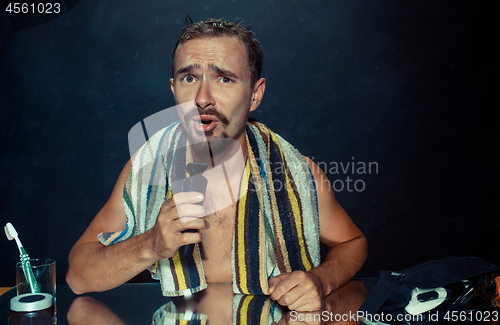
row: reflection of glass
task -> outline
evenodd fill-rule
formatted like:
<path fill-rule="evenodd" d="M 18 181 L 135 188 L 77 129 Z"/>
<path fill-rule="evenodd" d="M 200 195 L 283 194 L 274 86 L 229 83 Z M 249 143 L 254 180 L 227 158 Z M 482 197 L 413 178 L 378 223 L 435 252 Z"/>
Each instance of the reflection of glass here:
<path fill-rule="evenodd" d="M 54 300 L 52 295 L 45 293 L 27 293 L 13 297 L 10 302 L 9 319 L 9 324 L 14 325 L 32 324 L 43 325 L 52 325 L 57 323 L 55 312 Z"/>

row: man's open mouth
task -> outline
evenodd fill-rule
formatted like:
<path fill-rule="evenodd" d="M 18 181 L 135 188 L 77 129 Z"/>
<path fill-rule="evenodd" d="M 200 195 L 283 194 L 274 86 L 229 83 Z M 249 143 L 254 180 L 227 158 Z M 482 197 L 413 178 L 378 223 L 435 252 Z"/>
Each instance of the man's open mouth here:
<path fill-rule="evenodd" d="M 219 122 L 219 121 L 215 116 L 209 115 L 200 115 L 195 117 L 191 120 L 193 120 L 195 129 L 200 132 L 208 132 L 214 129 Z"/>

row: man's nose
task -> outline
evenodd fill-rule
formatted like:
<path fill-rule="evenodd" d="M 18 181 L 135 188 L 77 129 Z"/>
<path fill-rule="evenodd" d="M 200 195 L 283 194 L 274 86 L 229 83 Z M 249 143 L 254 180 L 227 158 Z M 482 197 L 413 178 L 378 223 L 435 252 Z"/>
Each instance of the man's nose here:
<path fill-rule="evenodd" d="M 196 105 L 201 108 L 204 108 L 215 105 L 215 101 L 212 95 L 210 87 L 207 81 L 203 80 L 205 81 L 202 81 L 198 90 L 195 100 Z"/>

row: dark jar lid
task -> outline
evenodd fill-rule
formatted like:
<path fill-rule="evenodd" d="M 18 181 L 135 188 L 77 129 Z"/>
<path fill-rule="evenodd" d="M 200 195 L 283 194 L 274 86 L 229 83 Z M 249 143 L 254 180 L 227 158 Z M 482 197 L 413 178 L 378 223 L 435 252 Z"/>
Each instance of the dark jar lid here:
<path fill-rule="evenodd" d="M 10 304 L 10 310 L 17 312 L 25 312 L 38 311 L 46 309 L 53 305 L 53 296 L 49 294 L 45 293 L 25 293 L 27 294 L 22 294 L 15 297 L 11 299 Z"/>

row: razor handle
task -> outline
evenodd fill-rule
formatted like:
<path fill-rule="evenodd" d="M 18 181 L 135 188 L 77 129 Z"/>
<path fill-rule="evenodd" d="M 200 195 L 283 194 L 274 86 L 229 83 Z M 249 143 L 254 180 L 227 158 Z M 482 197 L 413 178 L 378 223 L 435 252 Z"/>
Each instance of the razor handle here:
<path fill-rule="evenodd" d="M 203 171 L 206 170 L 207 166 L 206 164 L 201 164 L 191 163 L 185 168 L 190 174 L 191 176 L 184 179 L 182 190 L 184 192 L 190 192 L 192 191 L 202 193 L 204 196 L 206 191 L 208 181 L 202 174 Z M 194 233 L 199 231 L 196 229 L 188 229 L 183 231 L 183 233 L 188 232 Z M 204 200 L 196 203 L 198 205 L 203 205 Z"/>

